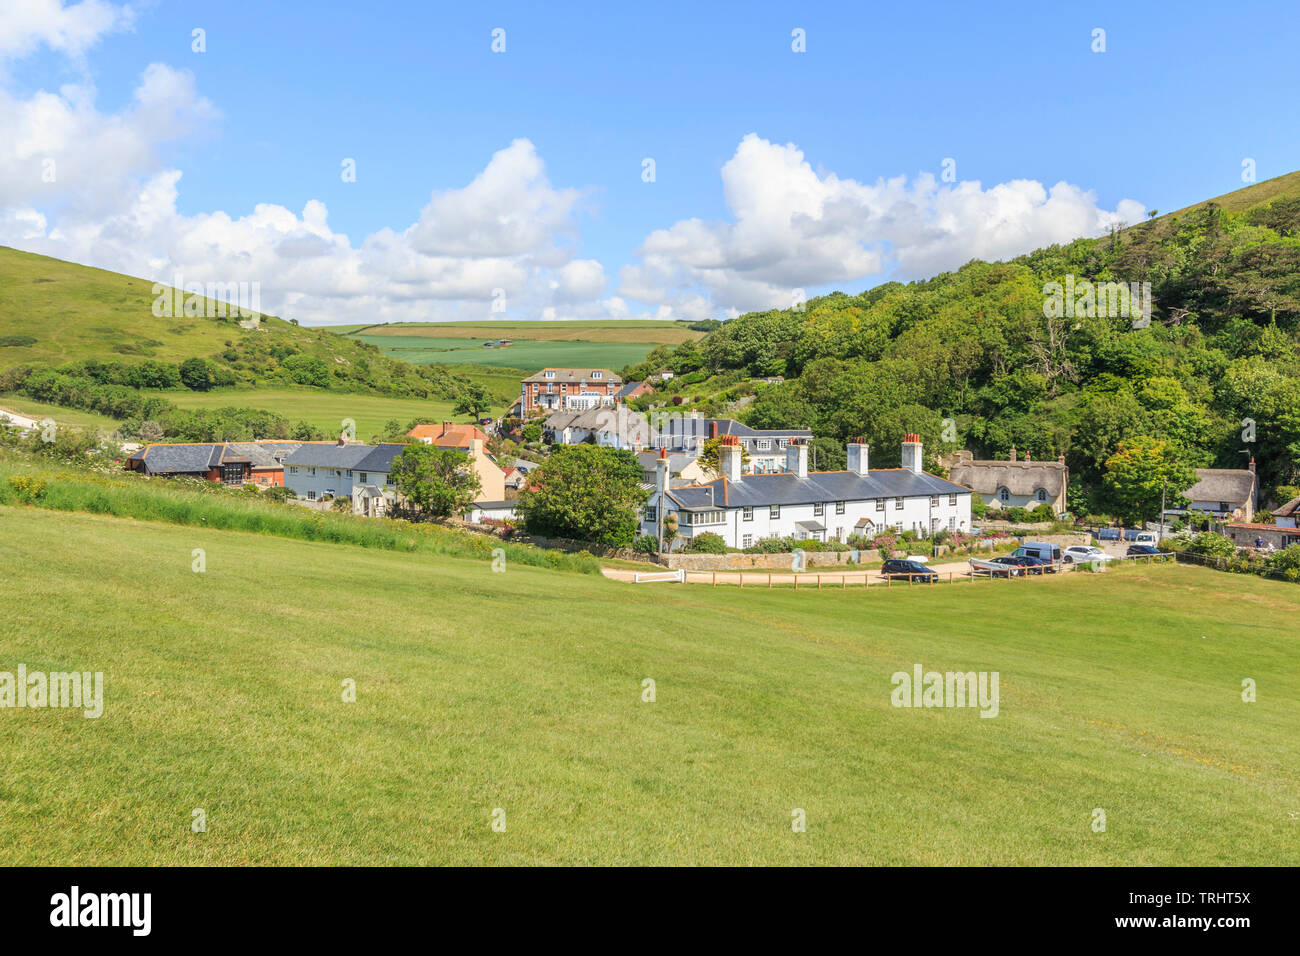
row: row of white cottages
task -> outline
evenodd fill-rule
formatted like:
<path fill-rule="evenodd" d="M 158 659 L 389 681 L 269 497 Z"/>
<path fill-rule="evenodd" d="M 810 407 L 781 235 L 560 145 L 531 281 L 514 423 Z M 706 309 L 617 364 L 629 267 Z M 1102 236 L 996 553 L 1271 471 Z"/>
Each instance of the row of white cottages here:
<path fill-rule="evenodd" d="M 845 471 L 808 472 L 808 444 L 796 439 L 787 448 L 787 471 L 773 474 L 743 474 L 741 464 L 741 446 L 735 436 L 723 436 L 720 446 L 720 477 L 704 485 L 671 488 L 667 457 L 658 460 L 655 489 L 643 512 L 640 532 L 658 537 L 662 521 L 668 514 L 676 515 L 679 537 L 688 540 L 707 531 L 721 536 L 730 548 L 748 548 L 765 538 L 785 538 L 846 541 L 851 534 L 872 535 L 910 531 L 928 537 L 941 530 L 968 532 L 971 527 L 971 490 L 924 471 L 920 436 L 908 433 L 902 444 L 902 468 L 870 470 L 868 445 L 858 442 L 847 444 L 848 467 Z"/>

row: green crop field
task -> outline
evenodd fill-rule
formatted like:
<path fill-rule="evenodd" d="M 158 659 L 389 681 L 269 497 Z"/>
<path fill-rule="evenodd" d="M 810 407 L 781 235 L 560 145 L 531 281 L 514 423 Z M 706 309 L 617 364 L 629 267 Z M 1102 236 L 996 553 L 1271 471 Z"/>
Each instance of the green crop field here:
<path fill-rule="evenodd" d="M 603 367 L 616 370 L 642 361 L 651 350 L 660 345 L 673 345 L 703 337 L 703 332 L 692 330 L 681 322 L 649 320 L 539 322 L 503 321 L 476 323 L 397 323 L 386 325 L 329 327 L 332 332 L 379 347 L 386 355 L 415 364 L 468 364 L 523 370 L 526 375 L 545 367 Z M 509 337 L 514 344 L 501 348 L 484 348 L 482 343 Z"/>
<path fill-rule="evenodd" d="M 388 356 L 418 365 L 437 364 L 469 364 L 521 370 L 520 378 L 546 367 L 586 367 L 618 369 L 641 362 L 655 345 L 574 341 L 540 341 L 518 340 L 511 347 L 486 349 L 481 342 L 460 338 L 426 337 L 410 335 L 379 335 L 361 334 L 350 337 L 363 342 L 376 345 Z"/>
<path fill-rule="evenodd" d="M 1300 587 L 1177 565 L 982 586 L 796 592 L 617 583 L 600 577 L 477 560 L 11 506 L 1 506 L 0 671 L 102 671 L 105 710 L 98 720 L 67 710 L 0 709 L 0 864 L 761 864 L 1300 864 L 1300 635 Z M 975 709 L 906 709 L 890 706 L 892 673 L 929 669 L 999 672 L 999 715 L 984 720 Z M 1257 681 L 1258 703 L 1241 701 L 1242 679 Z M 206 811 L 207 832 L 191 832 L 194 810 Z M 792 832 L 793 811 L 806 811 L 807 832 Z M 1106 832 L 1092 830 L 1095 808 L 1105 809 Z M 655 701 L 643 702 L 644 679 L 655 680 Z M 356 702 L 343 701 L 344 681 L 355 681 Z M 206 571 L 193 571 L 194 549 L 203 549 Z M 505 832 L 490 827 L 496 809 L 504 810 Z"/>

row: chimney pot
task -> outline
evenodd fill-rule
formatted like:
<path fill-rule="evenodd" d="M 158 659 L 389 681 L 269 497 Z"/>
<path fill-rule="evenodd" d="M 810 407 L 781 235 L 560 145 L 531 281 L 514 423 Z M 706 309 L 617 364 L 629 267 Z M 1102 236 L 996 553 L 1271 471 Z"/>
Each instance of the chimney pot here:
<path fill-rule="evenodd" d="M 1013 444 L 1010 450 L 1010 456 L 1009 461 L 1013 462 L 1017 461 L 1017 452 L 1016 448 Z"/>

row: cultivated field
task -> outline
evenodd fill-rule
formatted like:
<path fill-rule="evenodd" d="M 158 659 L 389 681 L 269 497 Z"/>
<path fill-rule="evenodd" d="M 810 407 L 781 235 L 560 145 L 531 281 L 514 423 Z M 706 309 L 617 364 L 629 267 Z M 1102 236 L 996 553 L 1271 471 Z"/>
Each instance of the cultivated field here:
<path fill-rule="evenodd" d="M 1300 587 L 1173 565 L 992 586 L 799 591 L 618 584 L 595 576 L 462 559 L 18 507 L 0 507 L 0 568 L 9 583 L 0 597 L 0 671 L 103 671 L 105 714 L 96 721 L 65 710 L 0 710 L 0 864 L 270 864 L 478 863 L 1300 864 L 1300 636 Z M 929 669 L 1000 672 L 999 716 L 983 720 L 975 709 L 903 709 L 890 706 L 892 673 Z M 1258 682 L 1258 703 L 1241 702 L 1242 678 Z M 190 832 L 193 809 L 207 811 L 207 833 Z M 791 832 L 794 809 L 807 811 L 807 833 Z M 356 703 L 340 700 L 343 680 L 356 680 Z M 1106 810 L 1107 832 L 1092 831 L 1094 808 Z M 491 830 L 493 809 L 506 811 L 506 832 Z M 193 548 L 205 550 L 206 572 L 192 571 Z M 656 681 L 656 701 L 642 702 L 644 678 Z"/>
<path fill-rule="evenodd" d="M 416 364 L 469 363 L 498 368 L 522 369 L 528 374 L 545 367 L 604 367 L 614 369 L 641 362 L 652 349 L 662 344 L 675 344 L 703 337 L 703 333 L 689 329 L 684 323 L 648 320 L 604 321 L 449 323 L 404 323 L 376 326 L 334 326 L 332 330 L 378 347 L 387 355 Z M 504 348 L 483 348 L 483 342 L 509 338 L 514 344 Z"/>

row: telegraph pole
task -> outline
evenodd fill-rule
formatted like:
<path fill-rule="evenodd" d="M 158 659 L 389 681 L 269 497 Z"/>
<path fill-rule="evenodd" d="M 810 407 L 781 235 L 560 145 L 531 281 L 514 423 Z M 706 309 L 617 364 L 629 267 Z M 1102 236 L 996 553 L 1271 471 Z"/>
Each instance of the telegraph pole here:
<path fill-rule="evenodd" d="M 1167 482 L 1167 477 L 1162 478 L 1162 493 L 1159 524 L 1159 536 L 1157 544 L 1158 549 L 1164 535 Z"/>

